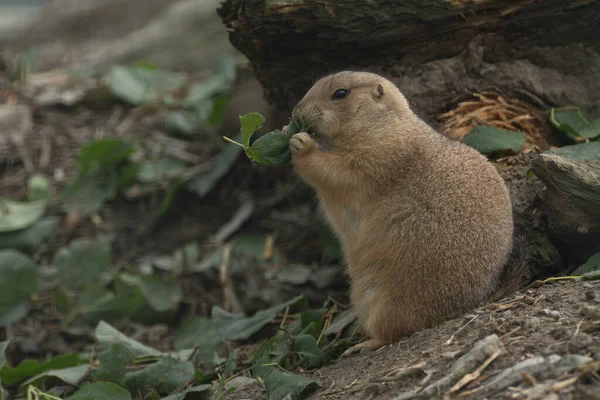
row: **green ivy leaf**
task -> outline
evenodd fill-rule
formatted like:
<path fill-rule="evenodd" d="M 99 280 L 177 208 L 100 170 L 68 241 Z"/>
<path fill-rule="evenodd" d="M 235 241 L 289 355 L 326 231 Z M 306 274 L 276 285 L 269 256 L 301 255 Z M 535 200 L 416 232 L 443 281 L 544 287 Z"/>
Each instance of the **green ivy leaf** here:
<path fill-rule="evenodd" d="M 325 360 L 325 354 L 319 347 L 314 336 L 309 334 L 302 334 L 297 336 L 296 336 L 294 348 L 295 352 L 305 357 L 308 361 L 306 367 L 310 368 L 314 368 L 320 366 Z"/>
<path fill-rule="evenodd" d="M 146 160 L 141 163 L 137 172 L 137 180 L 144 183 L 153 183 L 175 178 L 182 175 L 182 174 L 187 168 L 185 163 L 179 160 L 171 158 L 161 158 L 157 160 Z"/>
<path fill-rule="evenodd" d="M 159 312 L 172 311 L 178 308 L 183 296 L 181 286 L 173 276 L 166 276 L 162 277 L 154 275 L 146 275 L 136 276 L 123 274 L 122 279 L 127 283 L 137 285 L 140 289 L 146 301 L 154 310 Z"/>
<path fill-rule="evenodd" d="M 214 99 L 211 112 L 206 121 L 208 125 L 215 126 L 219 126 L 223 123 L 226 107 L 229 100 L 229 97 L 225 95 L 220 95 Z"/>
<path fill-rule="evenodd" d="M 261 127 L 265 120 L 261 114 L 257 113 L 251 113 L 240 116 L 242 141 L 244 148 L 248 148 L 250 145 L 250 140 L 253 134 Z"/>
<path fill-rule="evenodd" d="M 325 226 L 321 230 L 320 235 L 321 243 L 323 250 L 323 254 L 332 261 L 338 261 L 342 259 L 342 254 L 340 241 L 334 233 L 330 228 Z"/>
<path fill-rule="evenodd" d="M 135 396 L 139 396 L 143 397 L 148 391 L 154 389 L 160 394 L 165 395 L 186 386 L 186 384 L 192 381 L 194 377 L 194 367 L 191 362 L 183 361 L 179 361 L 169 357 L 165 357 L 150 366 L 131 372 L 125 374 L 124 382 L 130 393 Z"/>
<path fill-rule="evenodd" d="M 290 163 L 291 159 L 291 154 L 289 150 L 289 141 L 292 135 L 303 130 L 308 131 L 293 121 L 281 130 L 274 130 L 262 136 L 256 140 L 250 145 L 251 136 L 262 126 L 264 119 L 259 113 L 250 113 L 240 117 L 242 143 L 223 137 L 228 141 L 233 143 L 243 148 L 248 158 L 255 162 L 269 166 L 285 165 Z"/>
<path fill-rule="evenodd" d="M 564 108 L 552 108 L 550 114 L 550 121 L 553 126 L 560 131 L 565 133 L 574 138 L 580 137 L 582 131 L 586 129 L 589 125 L 589 122 L 581 110 L 577 107 L 566 107 Z"/>
<path fill-rule="evenodd" d="M 77 304 L 65 319 L 64 322 L 67 326 L 78 315 L 83 315 L 87 321 L 94 323 L 104 320 L 111 320 L 123 317 L 130 317 L 136 314 L 142 307 L 145 303 L 145 299 L 141 290 L 137 284 L 129 284 L 126 278 L 119 276 L 113 281 L 114 292 L 106 288 L 104 284 L 93 282 L 84 287 Z"/>
<path fill-rule="evenodd" d="M 579 134 L 583 137 L 590 140 L 597 139 L 600 135 L 600 118 L 596 118 L 598 119 L 593 120 L 588 126 L 579 131 Z"/>
<path fill-rule="evenodd" d="M 95 240 L 84 238 L 80 238 L 72 241 L 69 247 L 61 248 L 55 257 L 55 264 L 57 268 L 59 281 L 64 285 L 70 288 L 79 288 L 88 283 L 107 280 L 107 274 L 111 265 L 111 254 L 110 243 L 104 239 Z"/>
<path fill-rule="evenodd" d="M 294 305 L 304 298 L 303 294 L 288 301 L 270 308 L 256 312 L 252 317 L 246 317 L 230 313 L 217 306 L 213 306 L 212 311 L 212 320 L 217 330 L 224 339 L 231 340 L 241 340 L 249 338 L 253 334 L 257 332 L 276 317 L 277 313 L 283 311 L 286 307 Z"/>
<path fill-rule="evenodd" d="M 167 117 L 166 124 L 167 128 L 170 133 L 183 135 L 190 136 L 199 133 L 200 122 L 193 113 L 185 111 L 171 111 Z"/>
<path fill-rule="evenodd" d="M 269 166 L 273 166 L 289 164 L 291 160 L 291 153 L 289 149 L 289 143 L 290 137 L 286 133 L 279 130 L 275 130 L 260 137 L 248 148 L 245 151 L 248 157 L 259 163 Z"/>
<path fill-rule="evenodd" d="M 69 385 L 76 386 L 83 380 L 92 369 L 91 365 L 87 364 L 66 368 L 49 370 L 39 374 L 24 382 L 21 386 L 23 388 L 32 385 L 38 387 L 48 381 L 57 381 L 63 382 Z"/>
<path fill-rule="evenodd" d="M 130 393 L 125 389 L 113 383 L 107 382 L 96 382 L 84 386 L 77 392 L 65 399 L 66 400 L 104 400 L 108 399 L 115 400 L 132 400 Z"/>
<path fill-rule="evenodd" d="M 234 57 L 229 54 L 223 54 L 218 57 L 215 66 L 213 75 L 203 81 L 192 86 L 188 95 L 184 102 L 187 107 L 193 107 L 224 93 L 228 92 L 236 76 L 236 62 Z"/>
<path fill-rule="evenodd" d="M 0 249 L 13 249 L 29 253 L 31 253 L 38 249 L 41 245 L 56 237 L 60 221 L 59 217 L 46 217 L 37 221 L 32 225 L 26 228 L 20 230 L 0 233 Z"/>
<path fill-rule="evenodd" d="M 106 137 L 101 139 L 88 142 L 81 148 L 78 160 L 80 172 L 86 172 L 99 169 L 103 170 L 107 170 L 128 161 L 129 157 L 135 152 L 135 146 L 122 140 L 117 138 Z"/>
<path fill-rule="evenodd" d="M 39 285 L 38 269 L 31 259 L 15 250 L 1 250 L 0 255 L 0 294 L 0 326 L 7 326 L 12 324 L 23 318 L 27 314 L 29 307 L 29 300 L 32 295 L 36 293 Z"/>
<path fill-rule="evenodd" d="M 135 146 L 119 139 L 107 137 L 99 140 L 89 142 L 81 150 L 78 161 L 79 165 L 79 174 L 68 186 L 61 196 L 61 205 L 64 211 L 76 211 L 85 216 L 91 215 L 99 210 L 105 202 L 114 198 L 119 190 L 134 183 L 137 173 L 138 166 L 129 162 L 129 158 L 135 150 Z"/>
<path fill-rule="evenodd" d="M 161 95 L 166 92 L 171 91 L 181 86 L 185 83 L 186 79 L 184 75 L 166 71 L 146 69 L 148 68 L 114 66 L 109 72 L 105 79 L 109 88 L 114 95 L 132 105 L 139 105 L 150 102 L 157 99 Z"/>
<path fill-rule="evenodd" d="M 161 352 L 150 347 L 144 345 L 126 336 L 102 320 L 96 327 L 95 334 L 99 345 L 98 358 L 99 364 L 93 374 L 96 379 L 101 380 L 108 381 L 121 384 L 125 373 L 128 372 L 127 366 L 137 359 L 144 357 L 161 357 Z"/>
<path fill-rule="evenodd" d="M 304 128 L 302 127 L 293 120 L 290 120 L 290 122 L 284 129 L 288 136 L 293 136 L 294 134 L 302 132 L 303 130 L 307 131 L 308 129 L 309 128 Z"/>
<path fill-rule="evenodd" d="M 490 155 L 500 155 L 518 153 L 521 149 L 526 140 L 522 133 L 501 129 L 490 126 L 475 126 L 465 137 L 463 141 L 466 145 L 472 147 L 482 153 Z"/>
<path fill-rule="evenodd" d="M 183 321 L 176 332 L 174 340 L 174 346 L 176 350 L 197 348 L 194 358 L 194 363 L 201 362 L 208 368 L 212 368 L 217 365 L 218 359 L 224 354 L 224 344 L 223 340 L 217 331 L 211 319 L 200 317 L 192 317 Z"/>
<path fill-rule="evenodd" d="M 203 384 L 201 385 L 197 385 L 185 390 L 182 392 L 170 395 L 166 397 L 162 398 L 162 400 L 185 400 L 187 394 L 201 393 L 207 391 L 213 386 L 209 384 Z"/>
<path fill-rule="evenodd" d="M 564 146 L 557 149 L 551 150 L 547 152 L 549 153 L 556 154 L 567 158 L 573 160 L 600 160 L 600 142 L 588 142 L 572 145 Z"/>
<path fill-rule="evenodd" d="M 74 211 L 79 213 L 84 216 L 88 216 L 99 211 L 106 202 L 114 198 L 116 194 L 116 188 L 113 183 L 104 181 L 98 181 L 92 176 L 80 175 L 65 190 L 62 194 L 62 209 L 67 212 Z"/>
<path fill-rule="evenodd" d="M 44 363 L 40 363 L 39 361 L 27 359 L 22 361 L 19 365 L 13 368 L 5 366 L 0 370 L 0 379 L 5 386 L 13 386 L 33 377 L 51 370 L 74 367 L 80 365 L 81 361 L 78 354 L 62 354 Z"/>
<path fill-rule="evenodd" d="M 28 181 L 28 202 L 15 201 L 4 199 L 0 199 L 0 232 L 14 232 L 29 227 L 42 218 L 47 208 L 50 189 L 50 185 L 46 178 L 41 175 L 33 175 Z"/>
<path fill-rule="evenodd" d="M 34 174 L 29 178 L 28 183 L 28 198 L 30 201 L 45 200 L 49 198 L 50 192 L 50 184 L 48 180 L 44 176 L 40 174 Z"/>
<path fill-rule="evenodd" d="M 121 316 L 120 310 L 115 302 L 115 297 L 114 293 L 108 290 L 103 283 L 96 283 L 92 283 L 84 287 L 79 297 L 77 304 L 69 314 L 63 321 L 64 325 L 69 325 L 74 318 L 78 315 L 83 315 L 88 321 L 97 322 L 102 319 L 110 320 Z"/>
<path fill-rule="evenodd" d="M 319 386 L 319 382 L 313 379 L 301 375 L 284 372 L 271 367 L 271 371 L 264 380 L 265 389 L 270 400 L 282 400 L 289 395 L 291 400 L 299 400 L 308 392 L 315 389 Z"/>
<path fill-rule="evenodd" d="M 39 200 L 31 202 L 21 202 L 9 200 L 4 200 L 0 199 L 0 232 L 12 232 L 26 228 L 32 225 L 44 215 L 47 207 L 47 200 Z"/>
<path fill-rule="evenodd" d="M 591 256 L 586 263 L 585 263 L 576 269 L 573 273 L 573 275 L 581 275 L 592 272 L 600 270 L 600 252 Z"/>
<path fill-rule="evenodd" d="M 593 271 L 592 271 L 585 273 L 582 275 L 584 280 L 600 280 L 600 270 L 595 270 Z"/>

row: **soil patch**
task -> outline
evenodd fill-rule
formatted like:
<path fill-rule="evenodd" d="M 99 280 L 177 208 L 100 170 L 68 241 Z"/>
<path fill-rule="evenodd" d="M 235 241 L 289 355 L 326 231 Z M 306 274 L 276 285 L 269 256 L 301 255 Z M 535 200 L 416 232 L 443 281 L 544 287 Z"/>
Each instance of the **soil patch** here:
<path fill-rule="evenodd" d="M 376 352 L 364 353 L 338 360 L 334 365 L 324 367 L 317 371 L 308 373 L 321 381 L 325 391 L 312 399 L 331 399 L 358 400 L 373 399 L 392 400 L 402 393 L 413 389 L 419 385 L 423 377 L 405 377 L 397 380 L 389 379 L 389 372 L 422 363 L 422 368 L 430 374 L 429 383 L 444 377 L 459 357 L 466 353 L 481 339 L 489 335 L 496 334 L 505 346 L 507 353 L 497 358 L 485 369 L 480 378 L 463 388 L 458 394 L 483 387 L 501 372 L 519 362 L 537 356 L 561 356 L 576 355 L 589 356 L 595 361 L 600 361 L 600 330 L 597 322 L 600 315 L 600 282 L 574 282 L 568 281 L 522 291 L 499 302 L 485 306 L 464 317 L 449 321 L 434 328 L 424 330 Z M 542 398 L 579 399 L 597 399 L 600 388 L 600 381 L 581 371 L 574 371 L 553 379 L 561 382 L 573 377 L 580 377 L 567 386 Z M 520 393 L 536 384 L 549 383 L 545 379 L 534 376 L 532 381 L 525 375 L 519 385 L 511 390 L 490 395 L 489 399 L 524 398 Z M 239 390 L 231 399 L 267 399 L 264 393 L 258 386 Z M 482 398 L 476 393 L 460 398 Z"/>

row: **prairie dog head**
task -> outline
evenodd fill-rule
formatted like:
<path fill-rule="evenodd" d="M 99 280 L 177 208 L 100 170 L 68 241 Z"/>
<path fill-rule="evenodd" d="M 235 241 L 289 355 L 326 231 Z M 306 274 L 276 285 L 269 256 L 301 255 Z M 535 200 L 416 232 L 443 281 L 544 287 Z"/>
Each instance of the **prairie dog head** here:
<path fill-rule="evenodd" d="M 313 132 L 315 140 L 321 147 L 330 148 L 351 140 L 352 144 L 360 143 L 363 139 L 371 141 L 374 134 L 389 132 L 390 125 L 396 121 L 412 118 L 413 114 L 405 98 L 395 85 L 383 77 L 372 73 L 348 71 L 344 71 L 324 77 L 316 82 L 297 105 L 292 114 L 293 119 Z"/>

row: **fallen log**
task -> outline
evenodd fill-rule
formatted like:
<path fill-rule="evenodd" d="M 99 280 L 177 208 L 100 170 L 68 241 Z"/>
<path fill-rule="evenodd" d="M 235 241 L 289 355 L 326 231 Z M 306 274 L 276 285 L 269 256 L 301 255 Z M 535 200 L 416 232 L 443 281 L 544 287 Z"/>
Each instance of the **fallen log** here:
<path fill-rule="evenodd" d="M 577 103 L 593 113 L 600 112 L 600 43 L 597 39 L 600 29 L 600 0 L 494 0 L 478 1 L 456 0 L 401 1 L 391 0 L 225 0 L 218 12 L 228 29 L 232 44 L 248 57 L 257 76 L 264 88 L 266 99 L 282 111 L 289 111 L 318 76 L 335 70 L 355 68 L 386 74 L 401 88 L 417 113 L 423 117 L 431 117 L 456 96 L 486 87 L 497 86 L 512 94 L 517 94 L 537 104 L 563 105 Z"/>

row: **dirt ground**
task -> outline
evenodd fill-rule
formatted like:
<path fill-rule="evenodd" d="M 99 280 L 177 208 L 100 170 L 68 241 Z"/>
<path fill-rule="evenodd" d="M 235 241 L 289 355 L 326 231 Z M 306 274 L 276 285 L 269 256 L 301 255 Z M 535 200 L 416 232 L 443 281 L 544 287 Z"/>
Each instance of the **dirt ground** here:
<path fill-rule="evenodd" d="M 600 378 L 590 366 L 561 373 L 523 374 L 516 383 L 504 391 L 487 393 L 485 386 L 503 371 L 521 361 L 537 357 L 578 355 L 592 358 L 585 365 L 600 361 L 600 281 L 566 281 L 524 290 L 504 300 L 479 309 L 468 315 L 415 334 L 381 350 L 347 357 L 315 371 L 303 372 L 320 380 L 322 392 L 315 395 L 314 399 L 394 399 L 404 392 L 428 385 L 445 376 L 455 363 L 485 337 L 496 334 L 506 350 L 481 371 L 481 375 L 457 391 L 452 397 L 480 399 L 478 398 L 600 399 Z M 289 168 L 252 167 L 246 158 L 240 157 L 231 170 L 211 193 L 201 200 L 192 194 L 182 194 L 167 215 L 161 218 L 152 215 L 160 199 L 145 199 L 138 201 L 117 200 L 103 211 L 101 226 L 87 221 L 75 231 L 61 237 L 60 245 L 75 236 L 91 235 L 106 230 L 116 234 L 115 263 L 133 263 L 141 258 L 169 254 L 191 240 L 201 243 L 226 224 L 239 206 L 239 197 L 248 193 L 257 205 L 252 216 L 238 231 L 272 235 L 290 263 L 326 265 L 319 237 L 319 230 L 323 227 L 312 192 Z M 117 132 L 131 123 L 128 111 L 118 105 L 92 110 L 85 107 L 33 106 L 35 128 L 24 144 L 33 165 L 29 172 L 10 149 L 0 149 L 0 196 L 18 197 L 24 193 L 26 179 L 33 170 L 55 176 L 58 168 L 65 174 L 63 183 L 73 175 L 78 148 L 90 139 Z M 42 357 L 50 353 L 80 351 L 89 341 L 88 332 L 70 332 L 66 335 L 59 331 L 57 315 L 48 315 L 48 299 L 38 298 L 34 312 L 35 318 L 13 328 L 23 356 Z M 522 154 L 502 161 L 497 166 L 510 188 L 514 209 L 535 215 L 535 199 L 544 188 L 539 180 L 525 182 L 532 155 Z M 211 305 L 221 303 L 221 287 L 196 277 L 185 288 L 185 297 L 203 305 L 199 314 L 207 315 Z M 125 332 L 145 343 L 160 349 L 167 348 L 172 344 L 168 326 L 143 327 L 130 325 Z M 137 137 L 150 136 L 161 126 L 163 115 L 147 115 L 134 120 Z M 230 399 L 267 399 L 262 387 L 256 383 L 239 388 Z M 333 294 L 344 300 L 345 281 L 337 287 L 321 291 L 321 298 Z M 419 365 L 414 376 L 397 377 L 398 369 Z M 26 102 L 6 91 L 0 93 L 0 101 Z M 199 147 L 192 149 L 199 156 L 206 156 Z M 547 391 L 540 390 L 545 383 L 553 383 Z M 251 99 L 239 101 L 255 107 Z M 244 285 L 239 278 L 233 285 Z M 432 397 L 443 398 L 444 392 Z M 312 300 L 318 305 L 319 297 Z"/>
<path fill-rule="evenodd" d="M 304 372 L 320 380 L 322 393 L 316 395 L 315 399 L 393 399 L 401 393 L 421 385 L 425 375 L 428 384 L 442 378 L 455 362 L 485 336 L 497 334 L 507 351 L 493 361 L 475 381 L 462 388 L 457 395 L 485 386 L 496 375 L 520 361 L 537 356 L 572 355 L 588 356 L 600 362 L 600 309 L 599 282 L 563 282 L 527 290 L 500 302 L 434 328 L 421 332 L 376 352 L 356 355 L 317 370 Z M 239 206 L 239 199 L 244 193 L 254 199 L 257 209 L 238 232 L 272 234 L 289 262 L 324 265 L 318 230 L 323 226 L 311 190 L 296 177 L 290 168 L 252 167 L 245 157 L 240 157 L 231 170 L 207 197 L 200 199 L 192 194 L 182 194 L 168 214 L 162 218 L 151 215 L 157 208 L 155 199 L 150 198 L 134 201 L 116 200 L 102 211 L 102 225 L 86 222 L 75 231 L 60 238 L 64 244 L 71 238 L 110 231 L 116 234 L 115 258 L 118 263 L 135 263 L 144 258 L 165 255 L 191 241 L 202 243 L 227 222 Z M 119 127 L 135 122 L 137 137 L 145 137 L 160 128 L 163 116 L 150 114 L 139 116 L 116 105 L 101 109 L 31 106 L 35 115 L 33 133 L 26 138 L 25 146 L 35 171 L 55 175 L 58 168 L 64 170 L 68 179 L 73 172 L 78 148 L 89 139 L 120 131 Z M 49 315 L 46 298 L 38 298 L 33 319 L 12 328 L 24 357 L 42 357 L 46 354 L 79 351 L 89 344 L 88 332 L 69 332 L 69 339 L 58 329 L 59 315 Z M 486 394 L 487 398 L 525 398 L 522 390 L 556 380 L 559 386 L 540 398 L 589 399 L 600 398 L 600 379 L 595 373 L 584 370 L 573 370 L 558 376 L 541 377 L 526 376 L 519 381 L 516 388 L 497 393 Z M 526 182 L 532 154 L 520 154 L 500 161 L 496 165 L 511 190 L 513 206 L 520 214 L 535 215 L 535 199 L 545 187 L 535 176 Z M 185 296 L 201 306 L 200 314 L 208 315 L 211 306 L 222 302 L 220 284 L 196 277 L 185 286 Z M 139 340 L 160 349 L 168 349 L 172 342 L 172 333 L 167 325 L 150 326 L 130 325 L 118 327 Z M 18 196 L 26 190 L 24 183 L 29 173 L 17 157 L 11 162 L 3 164 L 0 195 Z M 261 386 L 252 385 L 234 392 L 232 399 L 267 399 Z M 317 304 L 331 294 L 345 302 L 345 283 L 323 291 L 311 299 Z M 422 374 L 400 379 L 388 376 L 389 372 L 422 363 Z M 26 99 L 4 91 L 4 100 L 28 103 Z M 243 287 L 245 276 L 234 277 L 234 286 Z M 202 157 L 207 156 L 192 143 L 190 150 Z M 485 389 L 480 390 L 465 398 L 480 398 Z"/>
<path fill-rule="evenodd" d="M 488 399 L 522 398 L 555 399 L 600 399 L 600 381 L 596 375 L 587 373 L 584 369 L 561 374 L 548 379 L 538 378 L 524 375 L 519 384 L 501 392 L 482 395 L 484 388 L 469 395 L 460 394 L 483 387 L 501 372 L 519 362 L 538 356 L 558 355 L 564 357 L 570 355 L 589 356 L 596 362 L 600 361 L 600 328 L 597 321 L 600 316 L 600 282 L 576 282 L 567 281 L 524 290 L 501 301 L 481 308 L 468 315 L 445 323 L 437 327 L 419 332 L 399 342 L 374 352 L 359 354 L 341 359 L 334 364 L 309 373 L 321 381 L 325 391 L 314 396 L 313 399 L 337 399 L 358 400 L 373 399 L 392 400 L 402 393 L 422 385 L 423 376 L 392 378 L 389 373 L 418 364 L 429 375 L 428 382 L 433 382 L 445 376 L 457 359 L 466 353 L 480 340 L 489 335 L 497 334 L 507 351 L 492 362 L 472 384 L 466 386 L 456 394 L 456 398 Z M 559 390 L 553 389 L 536 397 L 524 395 L 523 390 L 555 380 L 570 383 Z M 231 399 L 266 399 L 264 392 L 258 385 L 239 390 Z M 433 398 L 443 398 L 442 394 Z"/>

